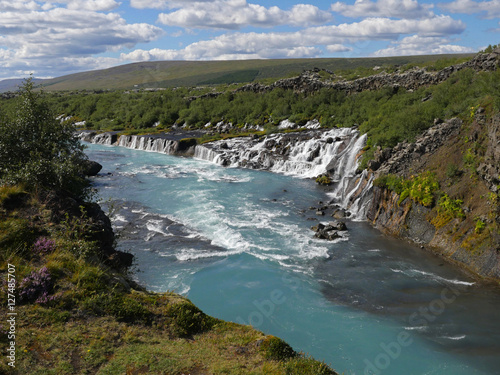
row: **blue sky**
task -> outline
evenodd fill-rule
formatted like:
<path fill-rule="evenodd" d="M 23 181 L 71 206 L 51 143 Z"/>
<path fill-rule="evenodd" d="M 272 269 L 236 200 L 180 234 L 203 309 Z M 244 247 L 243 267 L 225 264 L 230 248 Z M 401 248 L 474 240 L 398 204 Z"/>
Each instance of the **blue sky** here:
<path fill-rule="evenodd" d="M 0 0 L 0 79 L 25 77 L 31 73 L 40 78 L 54 77 L 77 72 L 104 68 L 133 62 L 163 60 L 223 60 L 285 58 L 354 57 L 475 52 L 491 44 L 500 44 L 500 0 L 445 0 L 438 2 L 411 0 L 304 1 L 216 0 L 133 0 L 129 1 L 107 0 L 66 0 L 44 1 Z"/>

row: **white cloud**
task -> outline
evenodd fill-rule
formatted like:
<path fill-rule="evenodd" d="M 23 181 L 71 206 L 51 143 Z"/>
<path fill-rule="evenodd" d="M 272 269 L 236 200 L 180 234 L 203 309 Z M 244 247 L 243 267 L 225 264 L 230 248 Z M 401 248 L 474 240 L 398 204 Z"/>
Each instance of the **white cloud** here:
<path fill-rule="evenodd" d="M 336 44 L 332 45 L 327 45 L 326 47 L 327 51 L 331 52 L 332 53 L 347 52 L 352 51 L 352 48 L 344 46 L 345 45 L 339 44 Z"/>
<path fill-rule="evenodd" d="M 439 4 L 439 7 L 453 13 L 458 13 L 473 14 L 480 13 L 485 18 L 489 19 L 500 18 L 500 0 L 483 1 L 463 0 L 456 0 L 449 3 L 443 3 Z"/>
<path fill-rule="evenodd" d="M 356 23 L 348 23 L 335 26 L 323 26 L 310 29 L 310 31 L 321 35 L 334 35 L 352 40 L 359 39 L 367 39 L 376 40 L 383 39 L 388 40 L 397 38 L 401 35 L 418 33 L 419 35 L 430 36 L 441 36 L 460 33 L 465 30 L 465 24 L 461 21 L 455 20 L 448 16 L 436 16 L 432 18 L 419 20 L 394 20 L 386 18 L 368 18 Z"/>
<path fill-rule="evenodd" d="M 79 10 L 102 11 L 110 11 L 118 7 L 121 4 L 113 0 L 68 0 L 67 3 L 67 9 Z M 59 0 L 58 2 L 63 2 Z"/>
<path fill-rule="evenodd" d="M 36 10 L 2 11 L 0 21 L 0 66 L 9 68 L 13 71 L 35 70 L 37 75 L 44 70 L 44 75 L 52 75 L 49 70 L 62 74 L 67 71 L 86 70 L 102 66 L 112 61 L 96 57 L 94 55 L 126 48 L 132 48 L 139 43 L 147 43 L 164 34 L 161 28 L 143 23 L 129 24 L 118 13 L 104 13 L 91 10 L 96 9 L 102 10 L 112 8 L 116 3 L 112 0 L 99 0 L 78 4 L 73 0 L 68 2 L 68 6 L 78 9 L 72 9 L 57 7 L 43 12 L 43 5 Z M 81 5 L 90 9 L 77 8 Z M 78 61 L 85 61 L 81 66 Z"/>
<path fill-rule="evenodd" d="M 460 53 L 468 53 L 477 52 L 471 48 L 452 44 L 451 45 L 449 40 L 445 38 L 435 37 L 421 37 L 417 35 L 413 35 L 402 39 L 401 41 L 395 42 L 394 41 L 390 47 L 374 52 L 374 56 L 401 56 L 412 55 L 435 54 Z"/>
<path fill-rule="evenodd" d="M 317 57 L 321 55 L 323 46 L 329 53 L 346 52 L 352 50 L 347 44 L 362 41 L 381 40 L 396 40 L 402 36 L 410 34 L 418 34 L 420 38 L 426 37 L 431 39 L 440 36 L 446 36 L 464 31 L 464 24 L 445 16 L 439 16 L 429 20 L 396 20 L 377 18 L 372 18 L 356 23 L 315 27 L 307 28 L 296 32 L 282 33 L 235 33 L 220 35 L 210 40 L 198 41 L 178 50 L 170 50 L 154 49 L 149 51 L 141 50 L 121 55 L 121 59 L 125 61 L 160 60 L 180 59 L 189 60 L 210 60 L 285 57 Z"/>
<path fill-rule="evenodd" d="M 353 5 L 349 5 L 343 2 L 337 2 L 331 5 L 331 10 L 337 12 L 345 16 L 354 18 L 363 17 L 391 17 L 407 19 L 428 18 L 434 15 L 430 10 L 433 6 L 428 4 L 419 4 L 417 0 L 379 0 L 375 1 L 367 0 L 356 0 Z"/>
<path fill-rule="evenodd" d="M 34 1 L 19 1 L 5 0 L 1 0 L 0 3 L 0 12 L 15 11 L 31 11 L 40 9 L 40 6 Z"/>
<path fill-rule="evenodd" d="M 294 6 L 289 10 L 283 10 L 276 6 L 268 8 L 260 5 L 247 3 L 245 0 L 217 0 L 209 2 L 194 2 L 186 4 L 180 9 L 169 13 L 161 13 L 158 18 L 160 23 L 171 26 L 177 26 L 189 28 L 238 29 L 242 27 L 252 25 L 252 26 L 269 27 L 286 24 L 296 26 L 302 26 L 324 24 L 332 19 L 331 14 L 321 10 L 315 6 L 308 4 L 299 4 Z"/>
<path fill-rule="evenodd" d="M 210 2 L 214 0 L 130 0 L 130 4 L 133 8 L 142 9 L 167 9 L 182 8 L 188 4 L 197 3 Z M 232 4 L 233 6 L 237 6 L 246 3 L 246 0 L 226 0 L 227 2 Z"/>

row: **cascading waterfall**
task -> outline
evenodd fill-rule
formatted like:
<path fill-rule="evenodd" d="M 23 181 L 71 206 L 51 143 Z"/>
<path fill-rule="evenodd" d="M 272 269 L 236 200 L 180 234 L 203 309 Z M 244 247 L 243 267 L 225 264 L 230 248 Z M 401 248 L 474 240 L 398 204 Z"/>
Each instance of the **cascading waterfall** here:
<path fill-rule="evenodd" d="M 302 178 L 314 178 L 322 174 L 328 173 L 332 178 L 332 202 L 351 212 L 353 220 L 363 220 L 370 201 L 373 176 L 366 171 L 359 173 L 358 168 L 358 160 L 362 150 L 366 143 L 367 135 L 360 135 L 358 130 L 351 128 L 342 128 L 325 131 L 310 131 L 301 133 L 276 134 L 268 136 L 262 140 L 257 140 L 250 137 L 218 141 L 196 146 L 194 157 L 230 167 L 241 167 L 266 170 Z"/>
<path fill-rule="evenodd" d="M 108 145 L 112 145 L 116 140 L 116 135 L 113 133 L 105 133 L 97 134 L 93 132 L 83 131 L 76 135 L 80 140 L 91 143 L 95 144 Z"/>
<path fill-rule="evenodd" d="M 162 153 L 169 154 L 173 154 L 177 151 L 178 142 L 173 140 L 158 137 L 140 136 L 132 135 L 128 136 L 123 134 L 119 139 L 118 146 L 145 151 Z"/>
<path fill-rule="evenodd" d="M 227 167 L 238 167 L 265 170 L 301 178 L 314 178 L 322 174 L 328 174 L 332 180 L 332 190 L 330 194 L 332 202 L 349 211 L 353 220 L 363 220 L 370 202 L 373 176 L 366 171 L 358 172 L 358 160 L 366 141 L 367 135 L 361 135 L 356 128 L 341 128 L 328 130 L 311 130 L 303 132 L 273 134 L 263 138 L 244 137 L 215 141 L 197 146 L 187 154 L 199 159 L 208 161 Z M 162 136 L 121 135 L 116 143 L 116 136 L 110 133 L 96 134 L 79 134 L 80 139 L 90 142 L 109 145 L 114 144 L 123 147 L 139 150 L 169 154 L 177 154 L 179 150 L 179 142 Z"/>

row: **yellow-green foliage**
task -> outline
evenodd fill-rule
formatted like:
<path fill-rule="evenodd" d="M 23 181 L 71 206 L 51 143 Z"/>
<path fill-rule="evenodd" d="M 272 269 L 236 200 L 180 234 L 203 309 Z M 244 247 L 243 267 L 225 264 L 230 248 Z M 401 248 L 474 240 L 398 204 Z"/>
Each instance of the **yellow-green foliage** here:
<path fill-rule="evenodd" d="M 481 234 L 485 228 L 486 226 L 485 221 L 484 223 L 481 219 L 477 219 L 476 222 L 475 228 L 474 232 L 477 234 Z"/>
<path fill-rule="evenodd" d="M 317 177 L 315 181 L 319 184 L 322 185 L 330 185 L 332 182 L 329 176 L 325 175 L 321 175 Z"/>
<path fill-rule="evenodd" d="M 443 226 L 453 219 L 458 218 L 465 219 L 465 214 L 462 208 L 463 200 L 459 199 L 452 199 L 445 193 L 440 199 L 438 203 L 437 214 L 431 221 L 431 222 L 437 229 Z"/>
<path fill-rule="evenodd" d="M 383 188 L 396 192 L 400 196 L 398 204 L 401 204 L 405 199 L 409 197 L 415 202 L 428 207 L 434 203 L 434 196 L 440 187 L 434 174 L 430 172 L 425 172 L 417 175 L 413 175 L 408 179 L 393 175 L 382 176 L 374 181 L 374 185 Z"/>

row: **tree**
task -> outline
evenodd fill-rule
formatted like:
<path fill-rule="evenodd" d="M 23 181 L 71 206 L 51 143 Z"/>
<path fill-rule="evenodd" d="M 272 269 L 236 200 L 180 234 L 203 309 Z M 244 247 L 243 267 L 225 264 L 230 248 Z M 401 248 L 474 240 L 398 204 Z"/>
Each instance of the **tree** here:
<path fill-rule="evenodd" d="M 90 192 L 89 185 L 82 172 L 88 160 L 83 151 L 84 147 L 74 135 L 75 129 L 72 124 L 60 122 L 43 99 L 43 93 L 35 92 L 32 78 L 28 78 L 21 87 L 15 112 L 4 116 L 0 120 L 0 184 L 24 184 L 27 189 L 32 190 L 43 188 L 67 191 L 78 197 L 85 198 Z"/>

